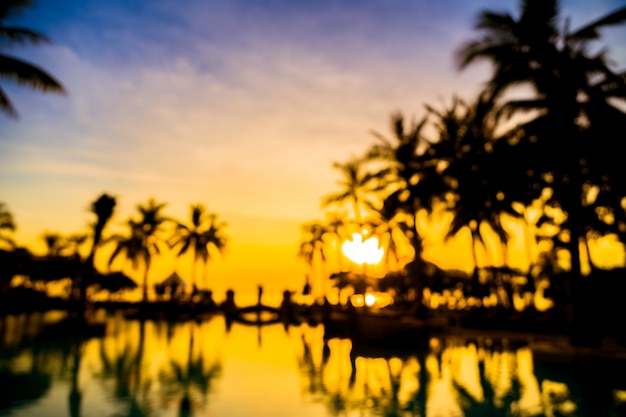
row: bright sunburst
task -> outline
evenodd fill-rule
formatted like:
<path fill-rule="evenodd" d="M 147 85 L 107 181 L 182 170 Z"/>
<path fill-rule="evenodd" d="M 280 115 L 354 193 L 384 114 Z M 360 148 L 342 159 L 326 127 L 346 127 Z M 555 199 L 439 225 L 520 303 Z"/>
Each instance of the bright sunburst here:
<path fill-rule="evenodd" d="M 383 257 L 384 249 L 379 248 L 379 240 L 375 237 L 371 237 L 363 241 L 363 234 L 359 233 L 353 233 L 352 240 L 345 241 L 342 245 L 342 251 L 347 258 L 359 265 L 365 264 L 374 265 L 380 263 Z"/>

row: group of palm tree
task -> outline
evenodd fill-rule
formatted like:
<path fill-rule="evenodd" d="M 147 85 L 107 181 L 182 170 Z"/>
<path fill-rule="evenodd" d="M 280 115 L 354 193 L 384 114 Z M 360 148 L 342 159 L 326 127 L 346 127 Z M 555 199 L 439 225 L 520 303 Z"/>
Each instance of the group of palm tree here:
<path fill-rule="evenodd" d="M 441 110 L 427 105 L 425 118 L 408 126 L 401 114 L 392 115 L 392 139 L 374 133 L 378 140 L 363 156 L 334 166 L 342 171 L 341 191 L 324 199 L 323 207 L 351 202 L 354 216 L 345 219 L 353 228 L 373 230 L 372 224 L 387 224 L 387 252 L 393 252 L 395 239 L 401 239 L 413 249 L 413 255 L 404 264 L 404 272 L 412 278 L 417 291 L 423 290 L 425 261 L 422 256 L 424 234 L 420 219 L 441 212 L 453 214 L 447 238 L 467 229 L 471 237 L 475 280 L 479 275 L 476 248 L 481 243 L 486 253 L 488 236 L 496 236 L 501 251 L 497 256 L 506 267 L 511 222 L 521 222 L 529 232 L 529 238 L 550 240 L 552 253 L 569 253 L 569 286 L 574 298 L 582 296 L 585 279 L 582 272 L 580 246 L 587 249 L 586 255 L 593 271 L 595 267 L 588 240 L 612 234 L 626 244 L 626 193 L 620 140 L 626 130 L 626 74 L 614 70 L 605 50 L 595 46 L 601 27 L 625 23 L 626 6 L 574 30 L 559 15 L 557 0 L 522 0 L 519 15 L 487 11 L 480 13 L 475 27 L 479 35 L 461 46 L 456 55 L 460 70 L 478 61 L 489 61 L 494 69 L 484 89 L 475 99 L 468 102 L 455 98 L 450 106 Z M 337 225 L 319 221 L 304 225 L 300 253 L 307 262 L 326 261 L 328 242 L 349 237 L 337 235 Z M 530 214 L 533 210 L 541 213 L 533 222 Z M 519 99 L 520 92 L 527 92 L 528 98 Z M 529 255 L 529 272 L 534 261 Z"/>
<path fill-rule="evenodd" d="M 76 300 L 85 301 L 87 287 L 94 282 L 93 277 L 100 272 L 96 271 L 95 260 L 97 253 L 103 246 L 112 245 L 112 251 L 108 258 L 109 269 L 117 258 L 123 258 L 130 262 L 134 270 L 143 269 L 142 297 L 144 302 L 148 300 L 148 277 L 153 259 L 164 250 L 174 250 L 177 258 L 191 252 L 193 257 L 190 279 L 194 294 L 198 291 L 195 273 L 197 264 L 201 262 L 204 266 L 206 277 L 206 266 L 214 251 L 223 253 L 227 244 L 227 238 L 224 232 L 226 224 L 218 219 L 217 214 L 210 212 L 201 204 L 192 205 L 190 223 L 186 224 L 164 214 L 163 211 L 166 205 L 151 199 L 145 204 L 137 204 L 138 217 L 128 219 L 124 224 L 127 229 L 125 233 L 116 233 L 106 236 L 104 232 L 114 213 L 117 199 L 107 194 L 103 194 L 91 204 L 90 210 L 95 216 L 96 220 L 91 224 L 89 233 L 70 235 L 65 237 L 58 233 L 46 232 L 42 235 L 48 249 L 45 260 L 75 260 L 80 267 L 61 271 L 54 278 L 58 279 L 68 277 L 72 279 L 71 297 Z M 12 231 L 16 228 L 9 211 L 3 207 L 0 216 L 11 226 L 6 228 Z M 90 246 L 86 256 L 81 256 L 81 247 L 90 241 Z M 8 233 L 5 239 L 12 245 L 13 251 L 18 249 Z"/>

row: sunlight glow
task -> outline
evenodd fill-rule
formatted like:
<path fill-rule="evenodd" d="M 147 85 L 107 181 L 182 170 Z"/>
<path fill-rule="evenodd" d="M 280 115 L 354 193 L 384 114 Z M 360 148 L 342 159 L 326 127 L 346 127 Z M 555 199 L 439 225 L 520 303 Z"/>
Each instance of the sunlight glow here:
<path fill-rule="evenodd" d="M 365 294 L 353 294 L 350 298 L 351 303 L 356 307 L 365 307 L 363 306 L 378 308 L 382 308 L 387 306 L 393 304 L 393 298 L 390 294 L 383 292 L 368 292 Z"/>
<path fill-rule="evenodd" d="M 359 265 L 367 264 L 371 265 L 375 265 L 381 262 L 385 250 L 379 247 L 379 240 L 375 237 L 371 237 L 363 241 L 363 234 L 359 233 L 353 233 L 352 240 L 345 241 L 342 245 L 342 251 L 347 258 Z"/>

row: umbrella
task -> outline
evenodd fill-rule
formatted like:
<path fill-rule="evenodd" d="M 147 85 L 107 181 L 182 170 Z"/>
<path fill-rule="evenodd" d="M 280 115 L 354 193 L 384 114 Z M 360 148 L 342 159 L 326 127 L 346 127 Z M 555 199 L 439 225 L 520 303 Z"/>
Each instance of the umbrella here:
<path fill-rule="evenodd" d="M 171 275 L 159 284 L 162 287 L 172 287 L 185 286 L 187 285 L 185 281 L 175 272 L 174 271 Z"/>
<path fill-rule="evenodd" d="M 101 289 L 105 289 L 112 293 L 127 289 L 133 289 L 138 287 L 137 283 L 133 280 L 118 270 L 117 272 L 107 273 L 109 274 L 96 274 L 91 281 L 89 285 L 97 285 Z"/>

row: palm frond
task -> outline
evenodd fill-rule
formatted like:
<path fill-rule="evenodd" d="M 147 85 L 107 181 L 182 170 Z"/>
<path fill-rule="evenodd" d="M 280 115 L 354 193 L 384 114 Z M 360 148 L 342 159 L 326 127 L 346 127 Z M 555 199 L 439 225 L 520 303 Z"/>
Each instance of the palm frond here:
<path fill-rule="evenodd" d="M 26 8 L 32 7 L 32 1 L 28 0 L 4 0 L 0 2 L 0 21 L 17 16 L 23 12 Z"/>
<path fill-rule="evenodd" d="M 65 93 L 63 86 L 55 79 L 47 73 L 39 68 L 29 63 L 10 57 L 6 55 L 0 54 L 0 77 L 14 81 L 21 85 L 25 85 L 35 89 L 47 92 Z"/>
<path fill-rule="evenodd" d="M 620 24 L 626 22 L 626 6 L 616 10 L 581 28 L 570 34 L 566 34 L 566 39 L 568 40 L 577 42 L 598 39 L 600 35 L 598 31 L 602 27 Z"/>
<path fill-rule="evenodd" d="M 51 41 L 44 35 L 36 31 L 25 28 L 0 26 L 0 39 L 5 38 L 12 42 L 22 44 L 28 43 L 35 44 L 48 43 Z"/>
<path fill-rule="evenodd" d="M 0 86 L 0 111 L 4 112 L 8 116 L 11 118 L 16 119 L 18 118 L 18 114 L 15 108 L 2 88 Z"/>

